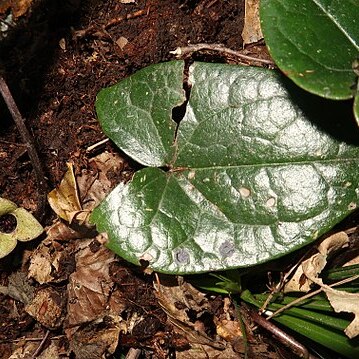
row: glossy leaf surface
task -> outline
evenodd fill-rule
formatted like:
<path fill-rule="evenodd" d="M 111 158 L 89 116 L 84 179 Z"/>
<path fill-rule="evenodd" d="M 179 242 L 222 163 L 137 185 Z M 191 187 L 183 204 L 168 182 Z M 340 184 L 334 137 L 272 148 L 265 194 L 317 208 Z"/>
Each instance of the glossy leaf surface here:
<path fill-rule="evenodd" d="M 353 69 L 353 65 L 359 56 L 359 1 L 325 0 L 261 0 L 261 21 L 262 29 L 266 43 L 274 60 L 281 70 L 298 85 L 310 92 L 330 99 L 346 99 L 351 98 L 355 95 L 357 76 Z"/>
<path fill-rule="evenodd" d="M 140 146 L 135 158 L 153 167 L 144 168 L 136 173 L 130 183 L 119 185 L 92 214 L 92 221 L 96 223 L 99 231 L 107 231 L 109 238 L 109 247 L 127 260 L 139 264 L 141 259 L 149 262 L 149 266 L 158 271 L 172 273 L 192 273 L 254 265 L 284 255 L 315 239 L 356 208 L 358 201 L 358 181 L 357 170 L 359 163 L 358 131 L 354 124 L 350 129 L 336 126 L 338 121 L 331 102 L 308 94 L 291 85 L 279 73 L 269 70 L 216 64 L 196 63 L 191 66 L 189 78 L 192 88 L 185 115 L 175 132 L 169 109 L 178 105 L 178 98 L 174 97 L 164 107 L 168 129 L 173 128 L 172 136 L 174 143 L 162 157 L 170 170 L 159 169 L 157 157 L 152 162 L 148 154 L 162 148 L 163 139 L 149 145 L 137 129 L 156 122 L 156 118 L 142 117 L 111 117 L 115 96 L 121 96 L 122 82 L 99 95 L 99 117 L 109 136 L 116 142 L 118 133 L 125 137 L 134 138 L 145 147 L 143 154 Z M 140 71 L 131 77 L 132 86 L 137 89 L 136 84 L 145 91 L 155 85 L 147 82 L 148 68 L 144 74 Z M 168 73 L 180 64 L 176 62 L 152 66 L 155 73 Z M 182 89 L 182 73 L 178 71 L 177 78 L 173 79 L 171 92 L 180 94 Z M 347 144 L 342 141 L 348 132 L 352 137 Z M 158 131 L 159 137 L 168 138 L 168 133 Z M 132 150 L 126 147 L 120 147 L 132 157 Z M 141 106 L 151 108 L 153 103 L 149 102 Z M 108 94 L 108 116 L 105 103 Z M 320 105 L 320 114 L 314 111 Z M 324 116 L 323 120 L 317 119 L 318 115 Z"/>

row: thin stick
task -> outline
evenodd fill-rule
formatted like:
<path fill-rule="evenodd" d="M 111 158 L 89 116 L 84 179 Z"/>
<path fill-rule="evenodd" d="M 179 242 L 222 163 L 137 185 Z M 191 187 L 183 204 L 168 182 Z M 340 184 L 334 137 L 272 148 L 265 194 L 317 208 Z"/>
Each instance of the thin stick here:
<path fill-rule="evenodd" d="M 296 299 L 266 317 L 266 320 L 268 320 L 275 316 L 276 316 L 287 309 L 295 305 L 322 292 L 323 288 L 322 287 L 301 297 Z M 359 278 L 359 274 L 349 278 L 346 278 L 338 282 L 329 285 L 329 287 L 335 287 L 340 285 L 345 284 Z"/>
<path fill-rule="evenodd" d="M 28 338 L 24 336 L 16 339 L 3 340 L 0 340 L 0 344 L 11 343 L 16 343 L 21 341 L 30 342 L 42 341 L 43 339 L 43 337 L 35 338 L 32 337 Z M 57 340 L 65 337 L 65 335 L 58 335 L 50 338 L 51 341 Z"/>
<path fill-rule="evenodd" d="M 36 350 L 32 356 L 31 359 L 36 359 L 42 350 L 45 343 L 50 333 L 50 330 L 47 330 L 41 342 Z"/>
<path fill-rule="evenodd" d="M 291 276 L 303 261 L 313 250 L 313 248 L 310 248 L 309 250 L 304 253 L 302 257 L 298 260 L 296 264 L 290 268 L 290 270 L 286 273 L 285 274 L 278 283 L 268 296 L 259 311 L 260 314 L 264 312 L 275 294 L 280 292 L 288 281 Z"/>
<path fill-rule="evenodd" d="M 179 58 L 185 55 L 204 50 L 207 50 L 219 52 L 234 56 L 244 61 L 249 62 L 257 62 L 273 66 L 275 66 L 274 62 L 270 60 L 258 58 L 252 56 L 246 55 L 238 51 L 233 50 L 225 47 L 221 44 L 210 44 L 201 43 L 197 44 L 190 45 L 183 47 L 179 47 L 175 50 L 169 52 Z"/>
<path fill-rule="evenodd" d="M 118 17 L 111 20 L 106 24 L 102 27 L 105 29 L 106 29 L 119 23 L 125 20 L 133 19 L 134 18 L 145 15 L 148 15 L 149 11 L 149 7 L 148 9 L 145 9 L 139 10 L 133 13 L 127 14 L 123 16 Z"/>
<path fill-rule="evenodd" d="M 46 200 L 46 182 L 44 174 L 39 157 L 35 148 L 34 144 L 33 139 L 25 124 L 24 120 L 6 83 L 3 77 L 0 74 L 0 92 L 8 108 L 20 134 L 23 142 L 27 149 L 34 170 L 37 183 L 38 191 L 38 196 L 39 204 L 36 211 L 35 215 L 40 221 L 43 217 L 45 212 Z"/>
<path fill-rule="evenodd" d="M 94 144 L 89 146 L 86 150 L 86 152 L 90 152 L 98 147 L 103 145 L 109 141 L 109 138 L 106 138 Z"/>
<path fill-rule="evenodd" d="M 271 333 L 283 344 L 289 348 L 301 358 L 311 358 L 311 357 L 306 347 L 300 343 L 291 336 L 282 330 L 272 323 L 267 321 L 266 319 L 261 316 L 254 310 L 248 308 L 249 314 L 253 321 Z"/>

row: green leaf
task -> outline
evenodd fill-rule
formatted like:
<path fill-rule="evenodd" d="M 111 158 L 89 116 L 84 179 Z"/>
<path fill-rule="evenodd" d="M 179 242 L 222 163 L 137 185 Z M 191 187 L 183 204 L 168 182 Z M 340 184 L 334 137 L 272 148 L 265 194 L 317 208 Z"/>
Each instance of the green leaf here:
<path fill-rule="evenodd" d="M 326 271 L 322 274 L 323 278 L 332 282 L 335 281 L 340 281 L 344 279 L 359 275 L 359 264 L 354 264 L 356 265 L 350 265 L 342 267 L 330 269 L 331 270 Z"/>
<path fill-rule="evenodd" d="M 320 311 L 326 311 L 333 312 L 333 309 L 330 304 L 328 300 L 323 293 L 321 293 L 313 297 L 305 299 L 294 305 L 296 307 Z M 290 295 L 287 294 L 283 295 L 282 293 L 272 302 L 279 303 L 284 306 L 303 296 L 303 293 L 299 293 L 295 296 L 294 294 Z M 268 297 L 268 293 L 262 293 L 260 294 L 253 294 L 253 298 L 260 303 L 264 303 Z"/>
<path fill-rule="evenodd" d="M 164 66 L 153 66 L 143 69 L 140 76 L 129 77 L 116 85 L 101 91 L 98 95 L 96 103 L 97 114 L 101 121 L 103 131 L 126 153 L 139 163 L 149 166 L 162 166 L 170 162 L 173 157 L 175 149 L 173 143 L 176 123 L 171 120 L 172 108 L 184 102 L 185 96 L 183 89 L 183 62 L 172 62 Z"/>
<path fill-rule="evenodd" d="M 354 0 L 345 1 L 339 0 L 262 0 L 260 12 L 262 29 L 267 46 L 274 60 L 280 69 L 299 86 L 312 93 L 331 99 L 345 99 L 352 98 L 355 94 L 357 76 L 353 69 L 353 64 L 359 56 L 359 2 Z"/>
<path fill-rule="evenodd" d="M 168 170 L 151 167 L 137 171 L 130 183 L 119 185 L 94 211 L 91 217 L 99 231 L 107 231 L 109 238 L 108 247 L 129 261 L 138 264 L 143 260 L 148 261 L 151 269 L 169 273 L 193 273 L 249 266 L 270 260 L 288 253 L 314 240 L 355 209 L 358 203 L 358 181 L 359 147 L 339 141 L 346 133 L 353 135 L 358 144 L 358 128 L 337 127 L 336 115 L 330 102 L 308 94 L 285 81 L 279 73 L 270 70 L 217 64 L 196 63 L 191 66 L 189 78 L 192 88 L 185 115 L 178 127 L 174 153 L 171 146 L 160 158 L 169 165 Z M 107 133 L 118 144 L 117 133 L 122 133 L 122 142 L 135 138 L 140 145 L 134 159 L 146 158 L 142 163 L 158 166 L 158 157 L 150 158 L 149 152 L 157 153 L 162 149 L 162 140 L 149 144 L 143 131 L 135 132 L 142 126 L 147 129 L 147 122 L 156 123 L 156 119 L 148 116 L 130 116 L 118 117 L 118 110 L 113 107 L 115 97 L 128 90 L 128 80 L 121 83 L 99 95 L 99 118 Z M 132 89 L 139 87 L 146 91 L 157 84 L 155 75 L 147 84 L 149 69 L 131 76 Z M 166 73 L 179 63 L 166 63 L 152 67 L 157 74 Z M 178 71 L 177 77 L 172 80 L 172 93 L 180 93 L 182 74 Z M 177 105 L 177 100 L 164 105 L 168 127 L 173 125 L 169 110 Z M 319 107 L 324 122 L 311 110 Z M 151 109 L 153 105 L 145 99 L 142 107 Z M 136 148 L 120 147 L 131 155 Z M 171 137 L 165 132 L 157 132 L 165 138 Z M 329 135 L 322 127 L 334 134 Z M 106 95 L 109 99 L 106 109 Z"/>

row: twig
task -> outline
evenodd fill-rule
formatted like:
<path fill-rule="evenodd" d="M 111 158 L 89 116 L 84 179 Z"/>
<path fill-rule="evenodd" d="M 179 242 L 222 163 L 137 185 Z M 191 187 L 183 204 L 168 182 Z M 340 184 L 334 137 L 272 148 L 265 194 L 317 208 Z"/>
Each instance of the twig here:
<path fill-rule="evenodd" d="M 87 146 L 86 152 L 90 152 L 98 147 L 103 145 L 107 143 L 109 140 L 109 138 L 106 138 L 94 144 L 89 146 L 88 148 Z"/>
<path fill-rule="evenodd" d="M 249 314 L 253 321 L 271 333 L 283 344 L 289 348 L 295 353 L 302 358 L 314 358 L 309 353 L 306 347 L 300 343 L 291 336 L 282 330 L 272 323 L 267 321 L 266 319 L 261 316 L 254 310 L 248 308 Z"/>
<path fill-rule="evenodd" d="M 123 16 L 118 17 L 111 20 L 106 24 L 102 27 L 105 29 L 106 29 L 119 23 L 125 20 L 127 20 L 138 17 L 144 15 L 148 15 L 149 11 L 149 7 L 148 9 L 144 10 L 146 9 L 139 10 L 133 13 L 127 14 Z"/>
<path fill-rule="evenodd" d="M 322 287 L 301 297 L 296 299 L 293 301 L 282 307 L 273 313 L 267 316 L 266 319 L 267 320 L 271 319 L 272 317 L 276 316 L 287 309 L 301 302 L 318 294 L 322 292 L 323 288 Z M 338 282 L 329 285 L 329 287 L 335 287 L 344 284 L 348 283 L 359 278 L 359 274 L 349 278 L 346 278 Z"/>
<path fill-rule="evenodd" d="M 42 350 L 45 343 L 50 333 L 50 330 L 47 330 L 41 342 L 36 350 L 32 356 L 31 359 L 36 359 Z"/>
<path fill-rule="evenodd" d="M 252 56 L 246 55 L 238 51 L 233 50 L 229 48 L 227 48 L 221 44 L 210 44 L 200 43 L 198 44 L 189 45 L 184 47 L 179 47 L 175 50 L 169 52 L 179 58 L 185 55 L 204 50 L 208 50 L 213 51 L 220 52 L 225 54 L 234 56 L 244 61 L 249 62 L 257 62 L 273 66 L 276 64 L 271 60 L 258 58 Z"/>
<path fill-rule="evenodd" d="M 261 307 L 259 311 L 259 313 L 263 313 L 266 309 L 275 294 L 280 292 L 288 281 L 293 273 L 296 271 L 299 266 L 308 255 L 312 252 L 313 248 L 310 248 L 309 250 L 305 252 L 295 265 L 290 268 L 289 271 L 284 274 L 284 275 L 275 287 L 268 296 L 265 301 Z"/>
<path fill-rule="evenodd" d="M 0 74 L 0 92 L 8 108 L 20 134 L 23 141 L 26 147 L 34 170 L 37 183 L 38 193 L 38 197 L 39 203 L 35 215 L 40 221 L 43 217 L 45 212 L 46 200 L 46 182 L 43 170 L 32 137 L 25 124 L 24 120 L 6 83 L 3 77 Z"/>
<path fill-rule="evenodd" d="M 23 341 L 26 342 L 31 342 L 42 341 L 43 339 L 43 337 L 41 337 L 37 338 L 33 337 L 28 338 L 24 336 L 16 339 L 0 340 L 0 344 L 11 343 L 15 343 Z M 65 335 L 58 335 L 50 338 L 51 341 L 60 339 L 65 337 Z"/>

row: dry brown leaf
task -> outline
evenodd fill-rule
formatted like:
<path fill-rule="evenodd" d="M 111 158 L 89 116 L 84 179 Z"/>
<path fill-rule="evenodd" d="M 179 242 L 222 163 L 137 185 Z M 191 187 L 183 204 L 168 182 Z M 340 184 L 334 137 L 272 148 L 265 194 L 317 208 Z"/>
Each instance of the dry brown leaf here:
<path fill-rule="evenodd" d="M 304 267 L 304 272 L 309 278 L 311 280 L 322 288 L 322 289 L 326 294 L 329 301 L 334 310 L 338 313 L 343 312 L 353 313 L 355 315 L 354 319 L 348 326 L 344 331 L 347 336 L 351 339 L 359 335 L 359 293 L 350 293 L 343 291 L 337 290 L 323 283 L 322 278 L 311 277 L 311 273 L 306 273 Z"/>
<path fill-rule="evenodd" d="M 25 311 L 33 317 L 40 323 L 44 326 L 49 329 L 55 329 L 60 327 L 64 319 L 63 315 L 66 304 L 66 296 L 59 292 L 53 288 L 47 287 L 48 288 L 41 289 L 37 292 L 33 300 L 25 307 Z"/>
<path fill-rule="evenodd" d="M 128 39 L 122 36 L 120 37 L 116 40 L 116 43 L 122 51 L 124 48 L 128 43 L 129 42 Z"/>
<path fill-rule="evenodd" d="M 107 152 L 104 152 L 90 160 L 89 163 L 93 170 L 91 171 L 83 171 L 81 176 L 75 177 L 72 163 L 68 163 L 68 169 L 58 188 L 51 191 L 48 195 L 48 200 L 52 208 L 59 217 L 70 223 L 74 221 L 82 225 L 87 225 L 89 214 L 101 201 L 108 193 L 113 186 L 107 176 L 109 172 L 119 172 L 123 167 L 123 159 L 118 155 L 114 155 Z"/>
<path fill-rule="evenodd" d="M 82 212 L 82 208 L 79 199 L 77 185 L 73 169 L 72 163 L 67 163 L 68 169 L 60 184 L 58 188 L 51 191 L 48 195 L 48 200 L 51 207 L 58 216 L 63 219 L 70 223 L 75 215 L 74 213 Z"/>
<path fill-rule="evenodd" d="M 243 45 L 245 45 L 258 42 L 263 36 L 261 31 L 259 13 L 259 0 L 245 0 L 245 10 L 244 25 L 242 33 Z"/>
<path fill-rule="evenodd" d="M 70 341 L 70 347 L 75 354 L 76 358 L 80 358 L 93 359 L 104 358 L 108 356 L 108 354 L 113 354 L 115 351 L 118 343 L 119 335 L 122 330 L 122 319 L 118 316 L 106 316 L 106 317 L 81 328 L 74 333 Z"/>
<path fill-rule="evenodd" d="M 355 315 L 354 319 L 344 331 L 347 336 L 351 339 L 359 335 L 359 293 L 350 293 L 333 289 L 326 286 L 323 288 L 333 308 L 337 313 L 341 312 L 345 312 L 352 313 Z"/>
<path fill-rule="evenodd" d="M 42 284 L 50 282 L 55 278 L 51 275 L 52 269 L 52 259 L 48 247 L 39 245 L 41 246 L 36 249 L 34 253 L 31 257 L 28 275 L 29 278 L 34 278 L 38 283 Z"/>
<path fill-rule="evenodd" d="M 237 359 L 242 357 L 233 350 L 229 344 L 224 350 L 217 349 L 207 345 L 199 344 L 195 343 L 191 343 L 191 347 L 189 350 L 181 351 L 176 351 L 176 359 L 202 359 L 215 358 L 222 359 L 220 358 L 227 359 Z"/>
<path fill-rule="evenodd" d="M 8 286 L 0 286 L 0 293 L 7 295 L 14 299 L 19 301 L 27 305 L 34 297 L 34 288 L 30 285 L 25 273 L 19 271 L 12 274 L 8 277 L 9 282 Z"/>
<path fill-rule="evenodd" d="M 242 337 L 242 333 L 238 321 L 226 320 L 222 320 L 216 325 L 217 334 L 223 338 L 228 341 L 231 341 L 235 339 L 240 338 Z"/>
<path fill-rule="evenodd" d="M 302 264 L 304 275 L 311 281 L 319 285 L 326 294 L 330 303 L 336 312 L 345 312 L 352 313 L 355 315 L 354 319 L 344 331 L 349 338 L 353 338 L 359 335 L 359 293 L 350 293 L 343 291 L 337 290 L 323 283 L 322 279 L 317 277 L 326 264 L 327 255 L 339 249 L 348 244 L 349 239 L 345 232 L 339 232 L 323 241 L 318 248 L 319 253 L 312 257 L 312 261 L 307 261 Z"/>
<path fill-rule="evenodd" d="M 82 172 L 81 176 L 77 177 L 77 182 L 83 209 L 90 211 L 100 203 L 110 191 L 114 185 L 108 177 L 109 177 L 111 173 L 118 173 L 123 169 L 124 161 L 118 154 L 112 154 L 108 152 L 104 152 L 88 161 L 93 170 L 93 172 L 85 171 Z"/>
<path fill-rule="evenodd" d="M 62 242 L 58 244 L 57 240 L 64 240 L 63 236 L 69 235 L 68 241 L 74 233 L 74 238 L 80 238 L 80 233 L 70 230 L 70 228 L 61 222 L 56 222 L 58 223 L 50 227 L 47 231 L 48 236 L 45 239 L 36 249 L 31 255 L 29 268 L 28 277 L 34 279 L 41 284 L 52 282 L 60 282 L 68 279 L 69 276 L 73 271 L 75 267 L 74 256 L 74 245 L 70 244 L 62 245 Z"/>
<path fill-rule="evenodd" d="M 156 294 L 159 303 L 168 316 L 171 323 L 180 331 L 181 335 L 185 336 L 191 344 L 196 343 L 204 345 L 208 345 L 221 350 L 225 348 L 225 344 L 220 341 L 214 340 L 207 335 L 204 330 L 205 328 L 200 319 L 202 314 L 210 312 L 211 307 L 208 299 L 205 294 L 199 291 L 190 284 L 183 281 L 183 278 L 179 277 L 158 276 L 159 280 L 154 286 L 156 290 Z M 192 313 L 195 313 L 197 320 L 190 319 L 187 314 L 190 309 Z"/>
<path fill-rule="evenodd" d="M 338 232 L 328 237 L 321 242 L 317 249 L 319 253 L 314 254 L 309 258 L 301 263 L 292 277 L 284 287 L 284 292 L 290 292 L 295 291 L 308 292 L 313 281 L 312 278 L 317 278 L 322 271 L 326 265 L 328 255 L 329 255 L 344 247 L 349 243 L 349 239 L 347 233 L 343 232 Z"/>
<path fill-rule="evenodd" d="M 204 293 L 200 292 L 190 284 L 186 282 L 180 277 L 174 278 L 176 277 L 159 276 L 160 282 L 154 284 L 156 291 L 156 295 L 162 307 L 175 316 L 176 319 L 187 324 L 193 325 L 188 317 L 187 312 L 190 309 L 196 312 L 198 317 L 202 314 L 210 309 L 210 304 Z"/>
<path fill-rule="evenodd" d="M 76 249 L 76 271 L 70 275 L 68 287 L 68 293 L 69 297 L 67 309 L 68 309 L 67 319 L 69 326 L 75 326 L 85 322 L 89 322 L 98 318 L 103 312 L 107 305 L 113 284 L 109 274 L 109 264 L 116 260 L 115 254 L 100 244 L 101 239 L 99 237 L 99 241 L 93 240 L 87 240 L 79 242 Z"/>
<path fill-rule="evenodd" d="M 58 189 L 53 190 L 49 195 L 49 201 L 56 213 L 62 218 L 69 222 L 74 221 L 84 222 L 92 209 L 106 196 L 113 186 L 112 182 L 107 177 L 110 172 L 118 172 L 122 170 L 123 166 L 123 159 L 118 155 L 104 152 L 90 160 L 90 166 L 93 171 L 83 171 L 80 177 L 75 178 L 72 164 L 68 164 L 68 169 Z M 68 275 L 72 272 L 71 268 L 66 269 L 60 268 L 62 263 L 71 261 L 71 255 L 70 248 L 61 245 L 56 241 L 68 241 L 72 239 L 89 238 L 94 235 L 88 227 L 74 224 L 72 228 L 61 221 L 58 221 L 46 230 L 47 236 L 41 244 L 31 256 L 29 271 L 29 276 L 35 279 L 41 284 L 51 282 L 58 282 L 67 279 Z M 70 267 L 72 263 L 67 263 Z"/>
<path fill-rule="evenodd" d="M 31 358 L 33 353 L 35 352 L 38 347 L 39 343 L 37 342 L 26 341 L 21 343 L 21 342 L 17 344 L 16 348 L 8 359 L 26 359 Z"/>
<path fill-rule="evenodd" d="M 5 14 L 10 7 L 14 16 L 15 17 L 19 17 L 25 14 L 31 6 L 32 0 L 3 0 L 1 1 L 0 2 L 0 14 Z"/>
<path fill-rule="evenodd" d="M 55 342 L 50 342 L 52 343 L 37 356 L 37 359 L 59 359 L 60 357 L 58 349 L 58 347 Z"/>

